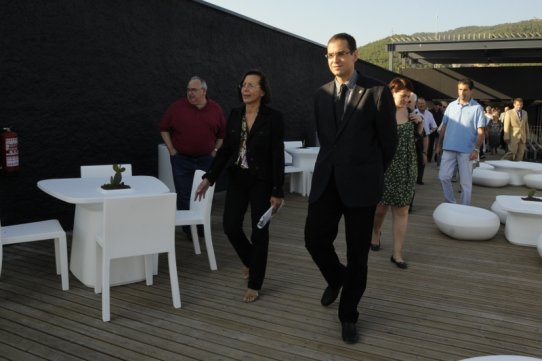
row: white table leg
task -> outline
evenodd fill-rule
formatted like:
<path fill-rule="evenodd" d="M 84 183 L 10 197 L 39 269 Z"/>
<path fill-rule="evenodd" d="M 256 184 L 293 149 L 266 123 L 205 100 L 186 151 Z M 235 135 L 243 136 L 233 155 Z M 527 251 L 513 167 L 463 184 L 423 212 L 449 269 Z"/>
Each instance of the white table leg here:
<path fill-rule="evenodd" d="M 70 270 L 85 286 L 94 287 L 95 283 L 96 254 L 95 235 L 101 231 L 103 205 L 99 203 L 91 204 L 77 204 L 75 211 L 70 262 Z M 139 256 L 112 260 L 111 265 L 111 286 L 141 281 L 145 279 L 144 256 Z"/>
<path fill-rule="evenodd" d="M 542 232 L 542 224 L 540 215 L 521 213 L 509 212 L 506 220 L 505 231 L 505 237 L 510 243 L 518 245 L 536 247 L 536 243 L 539 236 Z"/>

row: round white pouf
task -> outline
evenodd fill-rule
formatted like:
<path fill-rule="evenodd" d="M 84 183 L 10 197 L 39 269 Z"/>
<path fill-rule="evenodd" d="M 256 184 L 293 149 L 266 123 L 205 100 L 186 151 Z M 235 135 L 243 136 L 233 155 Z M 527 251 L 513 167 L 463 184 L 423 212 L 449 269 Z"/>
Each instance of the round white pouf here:
<path fill-rule="evenodd" d="M 495 167 L 491 165 L 484 162 L 479 162 L 478 166 L 480 169 L 495 170 Z"/>
<path fill-rule="evenodd" d="M 499 218 L 501 224 L 506 224 L 506 220 L 508 213 L 505 209 L 504 209 L 495 201 L 494 201 L 490 208 L 492 212 L 494 212 Z"/>
<path fill-rule="evenodd" d="M 541 258 L 542 256 L 542 234 L 541 234 L 538 239 L 537 242 L 537 250 Z"/>
<path fill-rule="evenodd" d="M 542 187 L 542 174 L 528 174 L 524 176 L 524 180 L 527 187 L 536 189 L 541 191 Z"/>
<path fill-rule="evenodd" d="M 508 173 L 486 169 L 479 168 L 475 168 L 473 172 L 472 179 L 472 183 L 478 185 L 489 187 L 502 187 L 508 185 L 510 180 L 510 176 Z"/>
<path fill-rule="evenodd" d="M 499 218 L 496 214 L 488 210 L 482 208 L 457 204 L 447 203 L 442 203 L 437 207 L 433 213 L 433 218 L 439 230 L 450 237 L 461 240 L 487 240 L 493 238 L 499 230 L 500 223 Z"/>

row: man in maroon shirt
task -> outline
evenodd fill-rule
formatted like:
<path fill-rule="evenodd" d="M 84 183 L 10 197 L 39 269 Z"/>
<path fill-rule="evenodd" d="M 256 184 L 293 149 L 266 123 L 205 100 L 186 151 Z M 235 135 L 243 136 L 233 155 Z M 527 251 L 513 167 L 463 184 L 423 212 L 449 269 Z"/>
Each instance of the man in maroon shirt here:
<path fill-rule="evenodd" d="M 225 133 L 225 118 L 221 107 L 214 101 L 206 97 L 207 85 L 205 81 L 199 77 L 195 76 L 190 79 L 187 88 L 187 97 L 177 100 L 168 108 L 160 122 L 160 134 L 170 153 L 174 183 L 177 194 L 177 209 L 182 210 L 189 209 L 190 197 L 194 172 L 199 169 L 207 171 L 217 150 L 222 144 Z M 187 234 L 191 234 L 188 225 L 182 228 Z"/>

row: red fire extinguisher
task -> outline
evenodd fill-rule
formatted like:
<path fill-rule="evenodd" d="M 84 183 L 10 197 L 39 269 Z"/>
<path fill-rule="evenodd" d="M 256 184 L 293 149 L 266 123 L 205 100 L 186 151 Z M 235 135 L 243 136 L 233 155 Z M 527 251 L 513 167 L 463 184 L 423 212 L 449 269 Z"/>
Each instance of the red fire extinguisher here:
<path fill-rule="evenodd" d="M 18 141 L 17 134 L 9 128 L 4 128 L 2 133 L 0 134 L 1 160 L 3 171 L 5 173 L 11 173 L 15 172 L 19 170 L 19 162 Z"/>

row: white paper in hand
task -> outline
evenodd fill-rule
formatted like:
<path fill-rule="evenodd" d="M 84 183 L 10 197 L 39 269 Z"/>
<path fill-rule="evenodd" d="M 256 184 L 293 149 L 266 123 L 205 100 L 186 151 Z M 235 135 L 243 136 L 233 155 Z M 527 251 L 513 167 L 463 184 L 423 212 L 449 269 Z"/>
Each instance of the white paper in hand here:
<path fill-rule="evenodd" d="M 273 214 L 272 211 L 273 211 L 273 207 L 271 206 L 261 217 L 257 225 L 258 228 L 261 229 L 267 225 L 271 219 Z M 284 204 L 284 202 L 283 202 L 277 211 L 281 209 Z"/>

